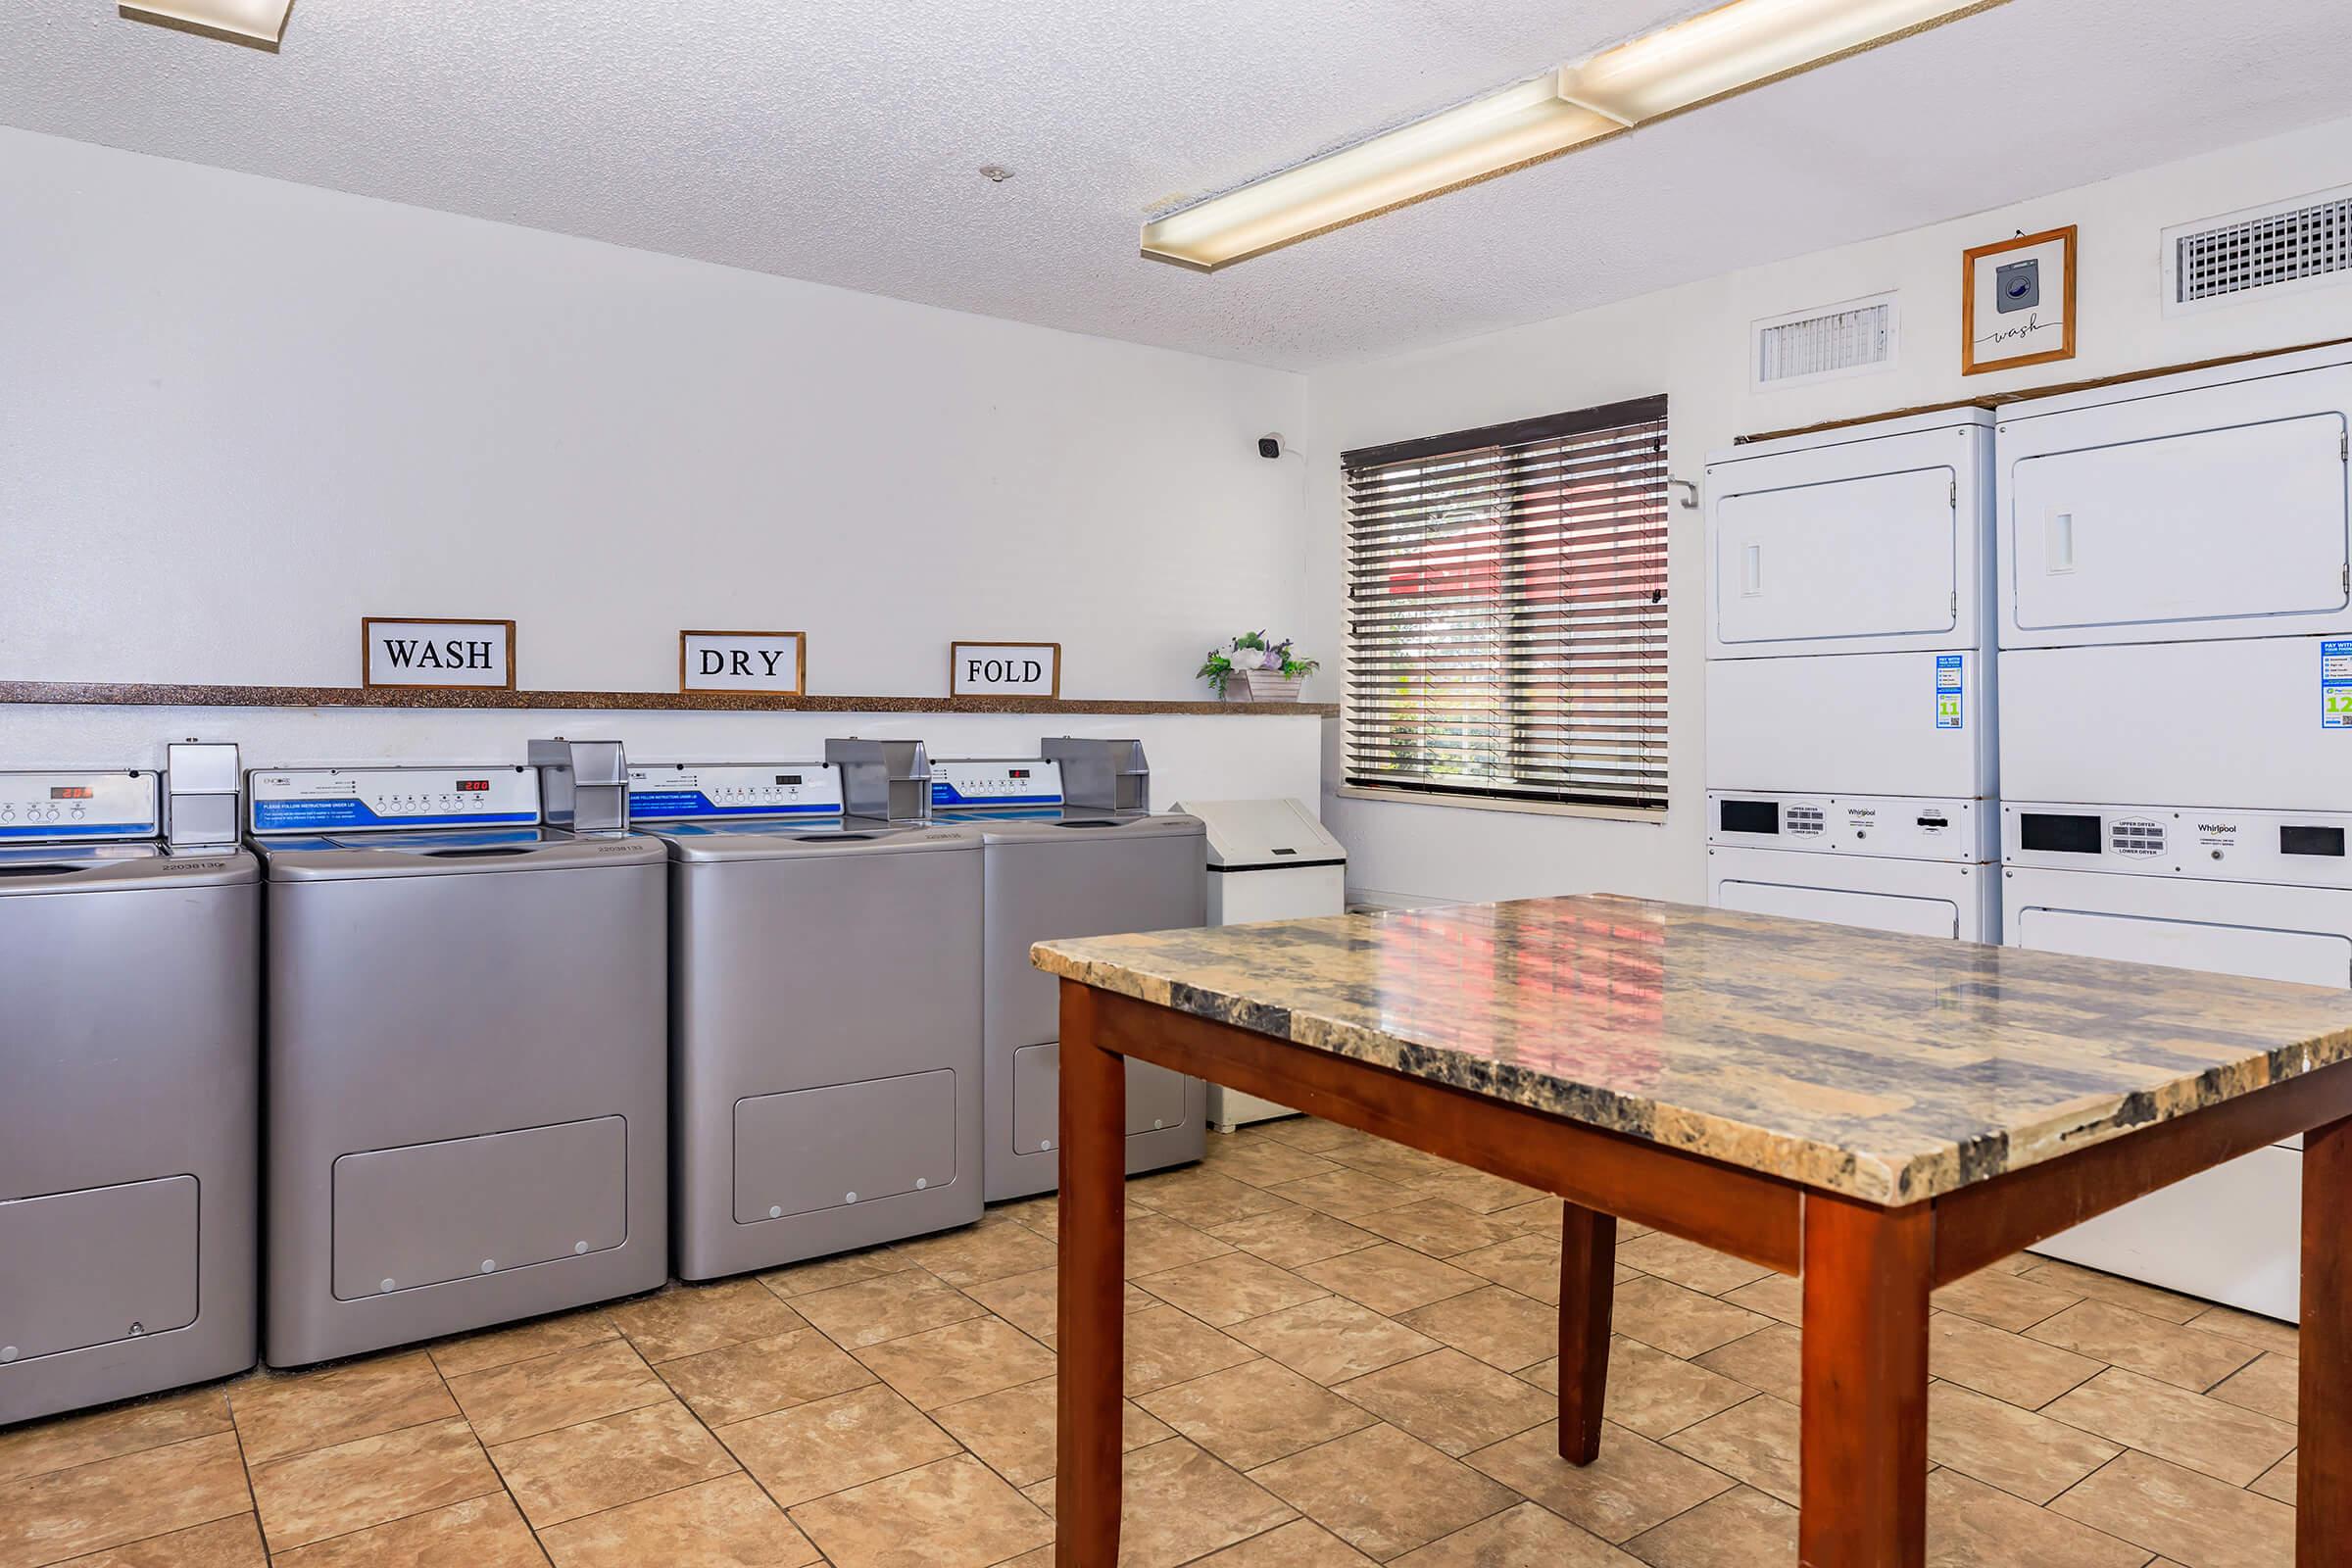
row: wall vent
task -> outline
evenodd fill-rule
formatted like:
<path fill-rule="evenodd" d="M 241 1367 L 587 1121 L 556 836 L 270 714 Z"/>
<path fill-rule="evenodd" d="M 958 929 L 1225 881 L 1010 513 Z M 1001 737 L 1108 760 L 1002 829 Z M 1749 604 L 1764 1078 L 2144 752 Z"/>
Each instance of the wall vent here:
<path fill-rule="evenodd" d="M 1751 324 L 1751 388 L 1763 390 L 1891 368 L 1895 365 L 1899 341 L 1899 319 L 1894 293 L 1890 292 L 1762 319 Z"/>
<path fill-rule="evenodd" d="M 2166 314 L 2230 304 L 2256 295 L 2267 297 L 2292 289 L 2338 284 L 2352 277 L 2352 187 L 2343 187 L 2168 228 L 2163 235 Z"/>

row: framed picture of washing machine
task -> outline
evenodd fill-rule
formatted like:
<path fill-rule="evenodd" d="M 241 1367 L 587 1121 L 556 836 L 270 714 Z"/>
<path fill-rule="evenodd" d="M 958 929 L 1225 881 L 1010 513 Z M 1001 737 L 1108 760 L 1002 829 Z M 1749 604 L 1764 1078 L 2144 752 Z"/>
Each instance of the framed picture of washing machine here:
<path fill-rule="evenodd" d="M 957 641 L 951 642 L 951 697 L 975 696 L 1011 696 L 1059 699 L 1061 648 L 1058 642 Z"/>
<path fill-rule="evenodd" d="M 2070 359 L 2076 355 L 2076 282 L 2077 227 L 2070 225 L 1965 250 L 1963 260 L 1963 374 L 1972 374 Z"/>
<path fill-rule="evenodd" d="M 410 616 L 363 616 L 362 687 L 447 690 L 515 690 L 515 620 Z"/>
<path fill-rule="evenodd" d="M 794 631 L 684 630 L 680 631 L 679 691 L 683 694 L 744 694 L 797 696 L 805 694 L 807 649 L 805 633 Z"/>

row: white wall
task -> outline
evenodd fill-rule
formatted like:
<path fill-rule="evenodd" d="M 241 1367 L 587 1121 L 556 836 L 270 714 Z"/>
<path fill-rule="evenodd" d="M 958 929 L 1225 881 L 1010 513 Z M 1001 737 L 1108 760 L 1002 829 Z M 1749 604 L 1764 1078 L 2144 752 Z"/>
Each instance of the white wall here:
<path fill-rule="evenodd" d="M 1315 650 L 1339 648 L 1344 626 L 1338 454 L 1348 449 L 1663 392 L 1670 397 L 1672 473 L 1697 481 L 1707 456 L 1740 434 L 2352 334 L 2352 284 L 2167 318 L 2161 315 L 2159 231 L 2174 224 L 2352 181 L 2352 119 L 1946 223 L 1739 272 L 1611 306 L 1402 357 L 1323 371 L 1310 376 L 1311 448 L 1317 479 L 1315 613 L 1301 642 Z M 1490 899 L 1596 889 L 1695 901 L 1703 899 L 1702 514 L 1676 508 L 1670 544 L 1670 806 L 1662 824 L 1330 798 L 1324 815 L 1352 853 L 1350 882 L 1360 893 L 1402 900 Z M 2081 228 L 2076 360 L 1963 378 L 1959 372 L 1960 253 L 1968 247 L 2072 222 Z M 1745 354 L 1753 319 L 1899 288 L 1903 345 L 1892 371 L 1758 394 L 1748 390 Z M 1704 224 L 1708 217 L 1661 203 L 1657 221 Z M 1327 737 L 1326 791 L 1338 788 L 1337 724 Z"/>
<path fill-rule="evenodd" d="M 1061 640 L 1066 697 L 1205 697 L 1191 675 L 1204 649 L 1237 629 L 1295 626 L 1304 617 L 1304 465 L 1258 459 L 1253 438 L 1303 423 L 1301 376 L 1039 328 L 0 128 L 0 679 L 355 685 L 362 614 L 514 616 L 524 688 L 674 690 L 680 627 L 804 629 L 810 691 L 906 696 L 944 693 L 951 637 Z M 245 740 L 256 760 L 515 755 L 536 714 L 0 710 L 0 764 L 153 762 L 152 742 L 193 729 Z M 1195 793 L 1314 792 L 1312 723 L 1217 718 L 1166 729 L 1193 762 L 1153 750 L 1164 790 L 1171 762 Z M 572 721 L 621 732 L 648 757 L 806 749 L 851 719 L 633 714 Z M 945 755 L 1026 746 L 1039 720 L 899 723 Z M 1258 774 L 1272 736 L 1297 736 L 1282 780 Z M 1111 719 L 1091 731 L 1140 733 L 1139 721 Z"/>

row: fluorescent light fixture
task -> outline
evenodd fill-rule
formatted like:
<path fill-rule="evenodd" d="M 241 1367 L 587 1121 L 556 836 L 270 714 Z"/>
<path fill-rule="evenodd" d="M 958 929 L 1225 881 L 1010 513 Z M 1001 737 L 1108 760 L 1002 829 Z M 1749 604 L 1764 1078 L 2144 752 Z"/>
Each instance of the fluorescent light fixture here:
<path fill-rule="evenodd" d="M 119 16 L 272 52 L 277 52 L 292 0 L 120 0 Z"/>
<path fill-rule="evenodd" d="M 2001 3 L 1997 0 L 1735 0 L 1726 5 L 1493 94 L 1469 101 L 1152 220 L 1142 228 L 1143 255 L 1205 271 L 1540 161 L 1617 132 Z"/>

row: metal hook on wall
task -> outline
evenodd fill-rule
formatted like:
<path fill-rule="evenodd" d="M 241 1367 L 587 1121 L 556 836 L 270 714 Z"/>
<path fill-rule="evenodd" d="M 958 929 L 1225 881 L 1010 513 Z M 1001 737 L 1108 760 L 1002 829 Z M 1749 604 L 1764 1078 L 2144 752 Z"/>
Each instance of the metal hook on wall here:
<path fill-rule="evenodd" d="M 1694 481 L 1676 479 L 1669 479 L 1668 483 L 1670 490 L 1681 490 L 1687 492 L 1687 497 L 1678 500 L 1678 505 L 1687 510 L 1695 510 L 1699 507 L 1698 488 Z"/>

